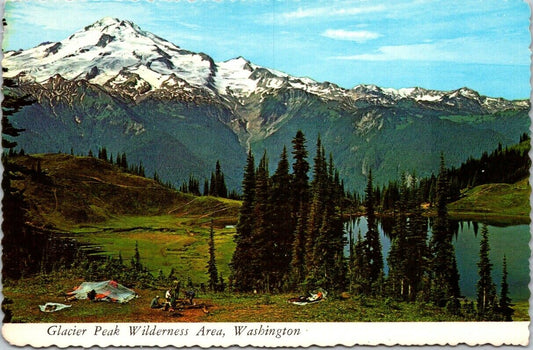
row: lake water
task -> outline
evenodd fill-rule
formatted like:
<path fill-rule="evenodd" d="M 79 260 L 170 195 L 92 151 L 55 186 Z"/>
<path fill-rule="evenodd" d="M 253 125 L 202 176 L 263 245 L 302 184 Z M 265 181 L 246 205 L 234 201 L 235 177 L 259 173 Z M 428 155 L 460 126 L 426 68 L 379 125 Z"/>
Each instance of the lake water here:
<path fill-rule="evenodd" d="M 496 289 L 499 295 L 501 289 L 502 265 L 504 253 L 507 259 L 508 280 L 511 299 L 515 301 L 528 300 L 530 293 L 528 288 L 529 278 L 529 264 L 530 250 L 529 246 L 530 236 L 530 229 L 528 225 L 497 226 L 493 224 L 488 226 L 490 251 L 489 256 L 490 260 L 493 265 L 492 274 L 493 281 L 496 285 Z M 476 285 L 478 278 L 479 245 L 481 238 L 481 224 L 465 221 L 455 221 L 457 232 L 453 240 L 458 268 L 460 275 L 460 286 L 462 295 L 472 299 L 476 298 Z M 390 248 L 390 241 L 389 234 L 392 227 L 390 221 L 383 221 L 378 224 L 386 273 L 388 273 L 387 258 Z M 351 228 L 356 240 L 359 230 L 364 238 L 367 229 L 367 222 L 365 217 L 359 217 L 345 223 L 347 231 Z M 347 246 L 345 252 L 349 255 L 349 250 Z"/>

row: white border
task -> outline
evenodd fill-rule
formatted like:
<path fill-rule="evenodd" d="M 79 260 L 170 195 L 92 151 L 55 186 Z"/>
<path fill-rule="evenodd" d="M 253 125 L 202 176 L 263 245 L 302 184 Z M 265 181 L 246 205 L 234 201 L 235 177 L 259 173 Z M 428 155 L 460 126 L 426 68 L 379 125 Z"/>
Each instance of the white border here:
<path fill-rule="evenodd" d="M 52 323 L 34 324 L 3 324 L 2 334 L 7 342 L 14 346 L 48 347 L 53 346 L 61 347 L 80 346 L 86 347 L 97 346 L 134 346 L 213 347 L 247 346 L 264 347 L 288 347 L 378 345 L 456 345 L 460 344 L 475 345 L 490 344 L 496 346 L 506 345 L 523 346 L 529 345 L 529 322 L 405 322 L 373 323 L 366 323 L 78 323 L 56 324 Z M 75 329 L 80 335 L 63 335 L 49 334 L 58 329 L 62 330 Z M 135 336 L 131 336 L 130 327 L 141 327 Z M 271 335 L 248 333 L 268 330 L 272 331 Z M 235 327 L 244 327 L 240 336 L 235 334 Z M 214 330 L 215 335 L 205 335 L 207 329 Z M 162 335 L 169 330 L 173 330 L 176 335 Z M 107 330 L 110 335 L 103 335 L 101 330 Z M 140 334 L 143 329 L 151 334 Z M 159 329 L 160 335 L 153 334 Z M 289 335 L 289 328 L 294 333 Z"/>

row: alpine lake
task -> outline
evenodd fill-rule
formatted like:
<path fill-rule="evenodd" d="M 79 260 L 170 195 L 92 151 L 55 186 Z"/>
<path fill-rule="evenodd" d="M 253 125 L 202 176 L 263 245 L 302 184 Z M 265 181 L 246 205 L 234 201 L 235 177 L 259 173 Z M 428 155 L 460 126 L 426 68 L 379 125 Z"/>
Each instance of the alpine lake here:
<path fill-rule="evenodd" d="M 530 226 L 522 220 L 518 222 L 505 222 L 492 220 L 485 223 L 488 229 L 490 250 L 489 257 L 492 264 L 492 278 L 499 295 L 501 287 L 503 260 L 504 255 L 506 256 L 510 297 L 515 302 L 528 300 L 530 295 L 528 285 L 530 280 L 529 265 L 530 249 L 529 245 L 530 237 Z M 479 278 L 478 273 L 478 266 L 481 235 L 482 221 L 464 220 L 456 220 L 452 218 L 449 225 L 453 231 L 453 243 L 455 250 L 457 265 L 460 276 L 459 282 L 462 295 L 472 300 L 476 299 L 476 284 Z M 384 218 L 378 219 L 378 228 L 381 240 L 385 274 L 388 273 L 387 259 L 391 245 L 391 234 L 393 223 L 392 218 Z M 356 241 L 359 231 L 363 238 L 367 231 L 367 219 L 363 216 L 349 219 L 345 224 L 347 241 L 351 230 Z M 428 223 L 428 244 L 431 236 L 431 225 Z M 347 244 L 344 254 L 349 255 L 349 248 Z"/>

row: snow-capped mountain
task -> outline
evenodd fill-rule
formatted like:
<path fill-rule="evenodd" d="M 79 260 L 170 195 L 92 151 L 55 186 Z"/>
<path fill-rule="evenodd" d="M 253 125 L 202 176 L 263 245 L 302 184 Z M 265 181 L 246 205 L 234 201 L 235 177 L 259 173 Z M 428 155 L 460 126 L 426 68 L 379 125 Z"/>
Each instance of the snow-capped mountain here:
<path fill-rule="evenodd" d="M 144 31 L 132 22 L 106 17 L 88 26 L 59 42 L 52 43 L 47 42 L 28 50 L 7 52 L 2 65 L 9 70 L 4 76 L 13 77 L 24 72 L 27 79 L 41 83 L 58 74 L 68 80 L 78 80 L 83 79 L 110 89 L 124 89 L 125 94 L 131 96 L 139 96 L 159 89 L 177 85 L 181 89 L 203 89 L 207 94 L 235 98 L 242 104 L 246 104 L 245 98 L 253 94 L 263 94 L 284 88 L 299 89 L 327 100 L 364 100 L 378 104 L 396 103 L 401 99 L 412 99 L 419 102 L 432 103 L 442 102 L 452 106 L 456 98 L 464 98 L 476 101 L 483 108 L 511 108 L 514 104 L 504 100 L 481 97 L 477 92 L 464 88 L 449 92 L 413 88 L 395 89 L 378 87 L 374 85 L 359 85 L 349 91 L 331 83 L 320 83 L 308 78 L 299 78 L 271 69 L 258 66 L 241 57 L 222 62 L 216 63 L 207 54 L 190 52 L 151 33 Z"/>
<path fill-rule="evenodd" d="M 192 172 L 204 173 L 220 157 L 235 171 L 227 177 L 236 188 L 240 181 L 240 173 L 248 148 L 260 152 L 267 148 L 275 161 L 283 145 L 289 146 L 295 131 L 301 128 L 311 141 L 320 133 L 324 143 L 330 145 L 348 184 L 364 183 L 364 175 L 369 167 L 374 168 L 378 181 L 393 177 L 403 170 L 410 171 L 425 163 L 419 174 L 429 173 L 438 165 L 440 151 L 449 149 L 455 163 L 493 147 L 498 142 L 509 144 L 529 128 L 528 101 L 513 101 L 483 96 L 467 87 L 445 92 L 416 87 L 399 89 L 383 88 L 373 85 L 359 85 L 349 90 L 329 82 L 318 82 L 306 77 L 297 77 L 269 68 L 259 66 L 242 57 L 216 63 L 209 55 L 189 51 L 142 29 L 130 22 L 112 18 L 104 18 L 58 42 L 46 42 L 32 49 L 6 52 L 3 60 L 4 76 L 19 83 L 10 93 L 35 96 L 37 104 L 22 111 L 13 123 L 27 130 L 16 141 L 29 152 L 57 151 L 68 145 L 80 151 L 107 145 L 109 151 L 128 152 L 128 158 L 142 160 L 148 171 L 154 170 L 173 181 L 175 163 L 180 165 L 179 177 L 187 177 Z M 163 146 L 181 151 L 171 155 L 161 150 Z M 148 160 L 142 157 L 148 152 L 156 154 Z M 403 152 L 400 165 L 396 151 Z"/>
<path fill-rule="evenodd" d="M 158 88 L 173 74 L 195 85 L 207 85 L 214 70 L 211 60 L 205 56 L 183 50 L 167 41 L 141 29 L 136 25 L 130 22 L 107 17 L 79 31 L 59 42 L 53 43 L 43 43 L 36 47 L 25 51 L 7 52 L 4 59 L 4 66 L 9 70 L 6 76 L 13 76 L 23 71 L 40 83 L 57 74 L 69 80 L 85 79 L 96 84 L 103 85 L 111 79 L 120 79 L 119 74 L 136 74 L 153 88 Z"/>

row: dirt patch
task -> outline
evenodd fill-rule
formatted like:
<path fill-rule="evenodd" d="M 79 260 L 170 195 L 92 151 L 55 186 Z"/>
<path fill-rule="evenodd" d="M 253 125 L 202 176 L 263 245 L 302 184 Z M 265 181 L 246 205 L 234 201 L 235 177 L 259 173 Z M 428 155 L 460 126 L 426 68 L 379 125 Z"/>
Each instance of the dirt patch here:
<path fill-rule="evenodd" d="M 36 294 L 5 291 L 5 296 L 13 302 L 7 305 L 14 315 L 11 322 L 24 323 L 44 322 L 63 323 L 71 323 L 82 322 L 87 323 L 98 322 L 204 322 L 211 312 L 218 309 L 211 300 L 199 298 L 195 300 L 195 305 L 190 305 L 185 301 L 178 303 L 178 308 L 174 311 L 166 311 L 150 308 L 150 301 L 156 295 L 161 295 L 162 291 L 146 290 L 136 290 L 140 297 L 124 304 L 105 302 L 94 302 L 87 300 L 80 300 L 67 302 L 62 294 L 48 292 Z M 43 305 L 47 302 L 61 303 L 73 306 L 66 309 L 50 313 L 44 313 L 39 310 L 39 305 Z"/>

